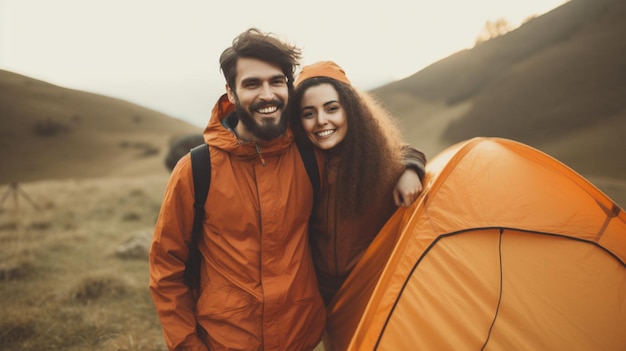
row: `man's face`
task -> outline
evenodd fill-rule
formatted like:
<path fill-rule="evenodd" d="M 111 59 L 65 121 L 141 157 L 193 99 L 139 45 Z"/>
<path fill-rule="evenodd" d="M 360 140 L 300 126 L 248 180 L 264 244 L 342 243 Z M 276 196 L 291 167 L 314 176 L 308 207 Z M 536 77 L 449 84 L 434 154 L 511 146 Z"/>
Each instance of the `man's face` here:
<path fill-rule="evenodd" d="M 226 87 L 229 100 L 236 105 L 241 122 L 236 126 L 236 131 L 239 137 L 247 141 L 268 140 L 276 138 L 283 134 L 287 127 L 287 117 L 284 112 L 288 101 L 288 90 L 287 79 L 279 67 L 257 59 L 249 58 L 239 58 L 237 65 L 237 76 L 234 90 Z"/>

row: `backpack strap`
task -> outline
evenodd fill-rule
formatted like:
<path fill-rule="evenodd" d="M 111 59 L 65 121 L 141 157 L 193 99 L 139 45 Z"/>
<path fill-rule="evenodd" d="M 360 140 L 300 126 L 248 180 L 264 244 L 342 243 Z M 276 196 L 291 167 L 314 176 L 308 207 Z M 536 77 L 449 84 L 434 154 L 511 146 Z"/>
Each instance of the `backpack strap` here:
<path fill-rule="evenodd" d="M 310 143 L 302 142 L 296 142 L 299 151 L 309 178 L 311 182 L 313 189 L 314 193 L 314 199 L 316 199 L 320 188 L 320 183 L 319 170 L 313 147 Z"/>
<path fill-rule="evenodd" d="M 185 284 L 193 289 L 198 287 L 199 281 L 200 253 L 198 249 L 198 241 L 202 231 L 202 225 L 204 218 L 204 207 L 210 186 L 211 174 L 211 165 L 208 144 L 204 143 L 190 149 L 194 187 L 194 220 L 189 249 L 189 257 L 186 264 L 185 275 Z"/>

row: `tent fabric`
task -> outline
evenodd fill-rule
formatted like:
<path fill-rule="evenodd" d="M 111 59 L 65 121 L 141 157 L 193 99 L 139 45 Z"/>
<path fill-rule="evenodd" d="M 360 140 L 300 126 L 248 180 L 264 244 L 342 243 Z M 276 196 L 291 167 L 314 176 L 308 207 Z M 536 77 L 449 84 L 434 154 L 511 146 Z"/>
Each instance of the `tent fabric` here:
<path fill-rule="evenodd" d="M 612 200 L 581 176 L 557 160 L 534 148 L 508 139 L 479 137 L 456 144 L 438 155 L 427 165 L 424 191 L 411 207 L 397 211 L 378 235 L 330 304 L 326 343 L 328 350 L 626 350 L 626 214 Z"/>

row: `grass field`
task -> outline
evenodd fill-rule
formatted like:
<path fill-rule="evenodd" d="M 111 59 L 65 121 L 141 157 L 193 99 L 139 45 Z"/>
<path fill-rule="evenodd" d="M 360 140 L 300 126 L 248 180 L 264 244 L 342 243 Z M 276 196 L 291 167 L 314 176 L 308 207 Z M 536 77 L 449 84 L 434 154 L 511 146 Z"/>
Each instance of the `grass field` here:
<path fill-rule="evenodd" d="M 74 181 L 45 181 L 20 185 L 15 192 L 7 186 L 1 189 L 4 196 L 0 216 L 0 347 L 4 351 L 15 350 L 166 350 L 160 327 L 148 289 L 148 275 L 147 252 L 138 249 L 129 257 L 124 257 L 117 251 L 125 242 L 134 238 L 150 238 L 167 178 L 160 175 L 150 178 L 117 178 Z"/>

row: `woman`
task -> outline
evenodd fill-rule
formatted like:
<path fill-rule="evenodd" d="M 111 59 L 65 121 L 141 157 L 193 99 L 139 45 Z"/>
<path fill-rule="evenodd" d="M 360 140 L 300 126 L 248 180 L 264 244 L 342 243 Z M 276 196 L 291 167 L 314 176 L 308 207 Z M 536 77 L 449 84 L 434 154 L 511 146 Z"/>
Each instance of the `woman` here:
<path fill-rule="evenodd" d="M 410 206 L 422 190 L 421 179 L 424 175 L 425 155 L 419 151 L 405 147 L 401 140 L 400 132 L 384 109 L 370 96 L 353 88 L 342 68 L 330 61 L 322 61 L 303 68 L 295 82 L 295 93 L 292 126 L 297 138 L 308 141 L 324 154 L 326 172 L 312 217 L 310 235 L 320 290 L 327 305 L 376 235 L 398 206 Z"/>

